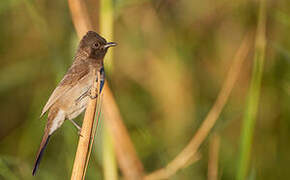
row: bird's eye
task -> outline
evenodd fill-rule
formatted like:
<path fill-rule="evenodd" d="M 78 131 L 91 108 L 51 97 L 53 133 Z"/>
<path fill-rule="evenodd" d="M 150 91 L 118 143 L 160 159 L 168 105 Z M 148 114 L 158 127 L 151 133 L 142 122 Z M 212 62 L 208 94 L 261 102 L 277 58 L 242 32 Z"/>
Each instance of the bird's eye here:
<path fill-rule="evenodd" d="M 94 46 L 94 48 L 97 48 L 95 49 L 99 48 L 100 44 L 98 43 L 96 43 L 92 46 Z"/>

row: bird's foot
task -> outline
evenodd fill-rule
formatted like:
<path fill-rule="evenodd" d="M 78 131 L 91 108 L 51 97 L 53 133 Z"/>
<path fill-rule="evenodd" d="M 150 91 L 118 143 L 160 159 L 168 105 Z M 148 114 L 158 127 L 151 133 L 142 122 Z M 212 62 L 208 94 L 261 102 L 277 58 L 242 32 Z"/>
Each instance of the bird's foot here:
<path fill-rule="evenodd" d="M 81 134 L 81 130 L 82 129 L 78 130 L 78 134 L 81 138 L 82 137 L 84 136 Z"/>
<path fill-rule="evenodd" d="M 93 96 L 91 95 L 88 96 L 92 99 L 95 99 L 99 96 L 97 95 Z"/>
<path fill-rule="evenodd" d="M 78 133 L 81 137 L 81 128 L 74 120 L 70 119 L 70 120 L 75 127 L 77 128 L 78 132 Z"/>

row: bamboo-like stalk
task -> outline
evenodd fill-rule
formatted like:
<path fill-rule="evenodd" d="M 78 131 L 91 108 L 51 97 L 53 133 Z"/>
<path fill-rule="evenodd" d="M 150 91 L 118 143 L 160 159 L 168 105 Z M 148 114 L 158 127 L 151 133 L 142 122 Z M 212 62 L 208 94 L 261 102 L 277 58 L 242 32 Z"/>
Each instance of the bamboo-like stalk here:
<path fill-rule="evenodd" d="M 89 145 L 88 150 L 87 157 L 85 165 L 85 168 L 83 174 L 83 180 L 85 179 L 85 177 L 86 173 L 90 158 L 91 153 L 94 143 L 94 141 L 98 125 L 99 120 L 100 118 L 102 101 L 101 93 L 99 93 L 100 91 L 100 83 L 98 80 L 97 86 L 97 90 L 98 94 L 97 99 L 97 103 L 95 108 L 97 112 L 96 119 L 97 117 L 97 119 L 93 121 L 93 126 L 91 130 L 90 144 Z M 97 71 L 97 77 L 100 77 L 101 77 L 100 72 L 101 71 Z M 101 78 L 97 78 L 99 79 Z"/>
<path fill-rule="evenodd" d="M 118 178 L 118 169 L 116 161 L 116 157 L 114 149 L 113 140 L 111 131 L 109 131 L 109 126 L 108 121 L 104 121 L 103 132 L 102 150 L 103 156 L 102 157 L 103 163 L 103 168 L 104 180 L 117 180 Z M 114 9 L 113 8 L 113 4 L 112 0 L 100 0 L 100 12 L 99 16 L 100 28 L 100 33 L 105 37 L 113 41 L 113 30 L 114 22 L 113 13 Z M 112 71 L 113 57 L 113 51 L 111 50 L 106 54 L 105 63 L 106 69 L 106 73 L 111 73 Z"/>
<path fill-rule="evenodd" d="M 258 23 L 256 35 L 256 43 L 254 59 L 254 64 L 252 76 L 249 91 L 248 97 L 246 105 L 246 109 L 244 114 L 241 138 L 240 153 L 238 164 L 238 168 L 236 176 L 236 180 L 242 180 L 246 179 L 248 167 L 249 165 L 252 142 L 258 107 L 261 84 L 263 69 L 264 60 L 265 56 L 266 38 L 266 1 L 260 0 L 259 14 L 258 19 Z"/>
<path fill-rule="evenodd" d="M 111 133 L 110 133 L 108 128 L 105 122 L 105 126 L 103 129 L 103 144 L 103 166 L 104 176 L 104 180 L 117 180 L 118 178 L 118 170 L 116 162 L 114 149 L 112 137 Z"/>
<path fill-rule="evenodd" d="M 87 160 L 88 156 L 90 141 L 92 135 L 92 131 L 94 123 L 96 109 L 97 101 L 97 100 L 98 99 L 94 98 L 89 100 L 82 125 L 81 133 L 79 139 L 79 141 L 77 149 L 74 163 L 71 178 L 71 180 L 82 180 L 85 175 L 84 173 Z M 99 91 L 98 86 L 100 78 L 98 78 L 98 83 L 95 81 L 97 78 L 94 78 L 93 82 L 93 85 L 90 92 L 92 97 L 95 97 Z M 96 74 L 96 72 L 93 73 Z"/>
<path fill-rule="evenodd" d="M 104 86 L 104 100 L 103 104 L 104 108 L 104 115 L 113 138 L 114 146 L 120 168 L 124 175 L 125 179 L 130 179 L 135 180 L 142 179 L 143 175 L 143 166 L 139 159 L 136 152 L 126 128 L 122 121 L 121 116 L 116 103 L 113 98 L 112 93 L 106 83 Z"/>
<path fill-rule="evenodd" d="M 88 15 L 86 7 L 83 1 L 77 0 L 68 0 L 68 4 L 70 9 L 73 22 L 79 38 L 83 37 L 83 35 L 85 35 L 88 30 L 92 30 L 93 28 Z"/>
<path fill-rule="evenodd" d="M 218 178 L 218 162 L 220 142 L 220 136 L 215 133 L 211 138 L 210 142 L 209 143 L 209 152 L 208 169 L 208 180 L 217 180 Z"/>
<path fill-rule="evenodd" d="M 189 143 L 182 151 L 182 152 L 177 155 L 175 159 L 170 162 L 166 167 L 156 171 L 146 176 L 145 179 L 148 180 L 167 179 L 171 176 L 175 174 L 178 170 L 184 167 L 189 164 L 188 162 L 192 160 L 196 155 L 198 149 L 209 133 L 213 127 L 221 112 L 227 101 L 237 79 L 239 73 L 241 69 L 243 61 L 245 60 L 249 50 L 250 39 L 250 35 L 247 35 L 243 41 L 239 49 L 236 54 L 232 65 L 228 73 L 227 77 L 217 98 L 213 106 L 200 127 Z"/>

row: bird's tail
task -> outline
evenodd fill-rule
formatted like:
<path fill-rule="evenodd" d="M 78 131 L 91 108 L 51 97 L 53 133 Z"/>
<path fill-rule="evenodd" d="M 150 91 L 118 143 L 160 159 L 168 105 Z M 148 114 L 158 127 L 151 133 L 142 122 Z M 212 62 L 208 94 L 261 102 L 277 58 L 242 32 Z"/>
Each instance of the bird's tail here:
<path fill-rule="evenodd" d="M 40 145 L 36 158 L 34 165 L 33 172 L 32 170 L 32 175 L 35 176 L 37 170 L 41 159 L 44 151 L 47 145 L 51 135 L 49 135 L 49 134 L 47 131 L 45 132 Z"/>
<path fill-rule="evenodd" d="M 65 119 L 65 115 L 64 111 L 54 107 L 51 107 L 49 112 L 47 122 L 42 140 L 37 154 L 34 166 L 32 173 L 33 177 L 35 175 L 41 159 L 45 149 L 47 145 L 51 135 L 56 129 L 60 127 Z"/>

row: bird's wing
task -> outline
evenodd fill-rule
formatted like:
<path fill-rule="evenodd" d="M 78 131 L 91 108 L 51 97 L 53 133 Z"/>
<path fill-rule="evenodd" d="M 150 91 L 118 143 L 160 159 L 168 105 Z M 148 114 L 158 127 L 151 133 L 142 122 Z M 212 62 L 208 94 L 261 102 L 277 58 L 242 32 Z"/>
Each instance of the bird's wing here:
<path fill-rule="evenodd" d="M 79 60 L 81 61 L 75 61 L 66 74 L 61 81 L 57 87 L 53 92 L 47 102 L 43 109 L 41 114 L 40 117 L 42 117 L 49 108 L 59 99 L 77 84 L 79 80 L 80 80 L 84 77 L 89 73 L 89 65 L 85 61 Z"/>

